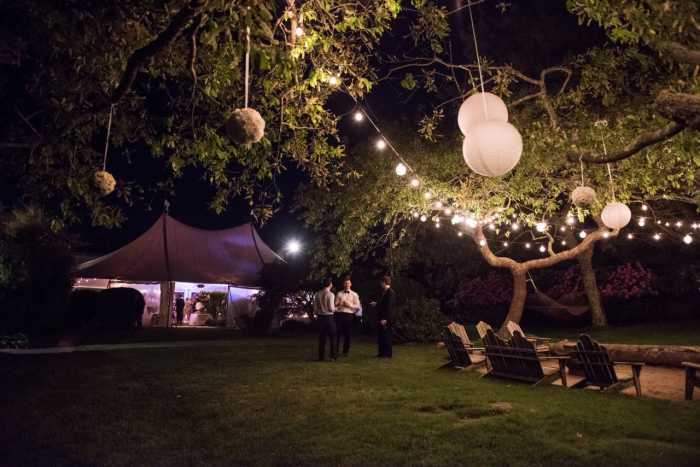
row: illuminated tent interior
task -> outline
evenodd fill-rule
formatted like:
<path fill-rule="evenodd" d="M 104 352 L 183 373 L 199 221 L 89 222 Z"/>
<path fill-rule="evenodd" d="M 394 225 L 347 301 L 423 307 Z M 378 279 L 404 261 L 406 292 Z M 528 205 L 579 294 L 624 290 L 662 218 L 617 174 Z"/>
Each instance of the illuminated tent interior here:
<path fill-rule="evenodd" d="M 174 299 L 180 297 L 186 299 L 200 292 L 227 292 L 227 323 L 230 315 L 251 306 L 251 297 L 258 292 L 260 276 L 264 265 L 282 259 L 260 237 L 253 225 L 245 224 L 224 230 L 203 230 L 186 225 L 164 213 L 145 233 L 130 243 L 111 253 L 80 264 L 78 270 L 77 288 L 98 288 L 131 287 L 141 290 L 146 300 L 146 311 L 143 324 L 151 323 L 149 316 L 159 311 L 159 325 L 168 326 Z"/>

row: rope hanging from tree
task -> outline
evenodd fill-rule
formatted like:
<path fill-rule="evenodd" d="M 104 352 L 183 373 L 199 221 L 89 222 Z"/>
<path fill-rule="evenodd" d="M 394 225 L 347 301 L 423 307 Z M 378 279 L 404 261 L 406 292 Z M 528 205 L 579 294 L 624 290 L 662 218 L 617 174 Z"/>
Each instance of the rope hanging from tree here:
<path fill-rule="evenodd" d="M 106 196 L 112 193 L 116 186 L 116 181 L 112 175 L 106 169 L 107 160 L 109 148 L 109 142 L 111 133 L 111 129 L 115 104 L 111 104 L 110 109 L 107 126 L 107 130 L 102 165 L 102 169 L 95 172 L 94 175 L 94 182 L 99 191 L 102 196 Z"/>

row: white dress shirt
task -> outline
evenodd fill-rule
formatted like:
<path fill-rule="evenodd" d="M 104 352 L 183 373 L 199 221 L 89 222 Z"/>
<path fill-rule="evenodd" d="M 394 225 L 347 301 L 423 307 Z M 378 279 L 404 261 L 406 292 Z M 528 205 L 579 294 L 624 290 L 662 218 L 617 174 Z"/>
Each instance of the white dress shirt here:
<path fill-rule="evenodd" d="M 351 290 L 340 290 L 336 295 L 335 300 L 336 312 L 355 314 L 361 306 L 360 303 L 359 295 L 355 292 Z"/>

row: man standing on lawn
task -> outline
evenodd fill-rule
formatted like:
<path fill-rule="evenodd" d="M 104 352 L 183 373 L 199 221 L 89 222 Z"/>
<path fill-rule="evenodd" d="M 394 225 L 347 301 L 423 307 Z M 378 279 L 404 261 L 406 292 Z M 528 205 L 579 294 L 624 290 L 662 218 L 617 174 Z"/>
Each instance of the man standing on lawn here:
<path fill-rule="evenodd" d="M 355 292 L 351 290 L 352 284 L 350 277 L 346 276 L 343 282 L 343 290 L 337 293 L 335 300 L 336 311 L 335 312 L 335 321 L 337 332 L 337 341 L 336 348 L 339 349 L 341 335 L 343 338 L 343 348 L 342 355 L 347 357 L 349 352 L 353 323 L 355 313 L 360 309 L 360 302 L 359 295 Z"/>
<path fill-rule="evenodd" d="M 325 361 L 325 353 L 326 339 L 330 340 L 330 360 L 335 361 L 337 357 L 337 353 L 336 330 L 334 318 L 335 306 L 335 299 L 334 295 L 331 291 L 333 281 L 329 278 L 322 283 L 323 288 L 314 295 L 313 307 L 319 326 L 319 361 Z"/>
<path fill-rule="evenodd" d="M 393 353 L 392 346 L 392 319 L 395 303 L 395 293 L 391 287 L 391 277 L 385 275 L 380 282 L 382 293 L 381 297 L 376 305 L 377 330 L 378 346 L 377 358 L 392 358 Z"/>

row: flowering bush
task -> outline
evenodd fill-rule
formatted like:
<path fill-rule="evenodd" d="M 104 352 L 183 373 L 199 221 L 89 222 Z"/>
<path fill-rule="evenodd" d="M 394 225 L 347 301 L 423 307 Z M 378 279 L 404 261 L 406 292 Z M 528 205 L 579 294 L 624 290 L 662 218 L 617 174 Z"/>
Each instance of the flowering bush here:
<path fill-rule="evenodd" d="M 485 278 L 478 277 L 466 280 L 461 283 L 455 295 L 455 304 L 459 306 L 482 305 L 494 305 L 510 303 L 512 296 L 512 281 L 509 276 L 494 272 L 490 272 Z"/>
<path fill-rule="evenodd" d="M 579 266 L 572 266 L 563 271 L 558 271 L 552 279 L 556 279 L 556 283 L 550 288 L 546 290 L 545 294 L 554 299 L 558 299 L 563 296 L 577 292 L 581 290 L 581 278 Z"/>
<path fill-rule="evenodd" d="M 626 263 L 619 266 L 609 273 L 600 289 L 601 294 L 603 298 L 614 299 L 634 299 L 657 295 L 658 293 L 655 287 L 655 276 L 650 270 L 646 268 L 638 262 L 633 263 Z"/>

